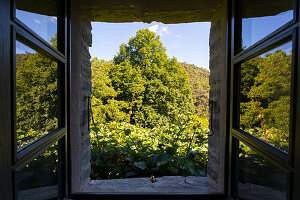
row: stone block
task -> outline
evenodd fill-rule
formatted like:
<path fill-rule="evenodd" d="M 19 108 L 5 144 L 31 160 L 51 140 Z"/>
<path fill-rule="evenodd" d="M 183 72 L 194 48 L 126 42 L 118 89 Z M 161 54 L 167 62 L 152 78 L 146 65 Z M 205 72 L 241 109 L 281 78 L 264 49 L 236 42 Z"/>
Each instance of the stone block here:
<path fill-rule="evenodd" d="M 86 78 L 90 79 L 91 77 L 91 63 L 89 61 L 85 60 L 84 59 L 81 65 L 81 69 L 82 75 L 85 79 Z"/>
<path fill-rule="evenodd" d="M 81 115 L 80 120 L 81 118 L 80 122 L 80 126 L 83 127 L 87 124 L 87 118 L 88 114 L 86 109 L 82 109 L 81 111 Z"/>
<path fill-rule="evenodd" d="M 216 102 L 219 101 L 221 96 L 221 92 L 220 87 L 216 87 L 214 88 L 210 88 L 209 93 L 210 98 L 211 100 Z"/>
<path fill-rule="evenodd" d="M 86 97 L 91 96 L 91 90 L 92 88 L 91 81 L 88 81 L 84 80 L 82 84 L 83 95 Z"/>
<path fill-rule="evenodd" d="M 221 78 L 220 73 L 212 73 L 212 71 L 209 77 L 209 84 L 211 85 L 215 85 L 220 83 L 221 82 Z"/>
<path fill-rule="evenodd" d="M 210 58 L 209 63 L 209 68 L 211 71 L 211 73 L 215 73 L 220 67 L 220 54 L 219 54 L 215 55 L 216 56 Z"/>
<path fill-rule="evenodd" d="M 90 146 L 90 132 L 87 126 L 86 129 L 86 130 L 82 132 L 81 138 L 82 142 L 81 140 L 81 144 L 84 150 L 85 146 L 86 147 Z"/>
<path fill-rule="evenodd" d="M 86 26 L 81 29 L 82 37 L 83 41 L 90 47 L 92 46 L 92 36 L 91 29 L 90 29 Z"/>
<path fill-rule="evenodd" d="M 218 37 L 214 40 L 210 40 L 210 45 L 209 43 L 210 49 L 210 51 L 215 52 L 219 50 L 220 50 L 221 44 L 221 37 Z"/>
<path fill-rule="evenodd" d="M 210 38 L 212 38 L 212 39 L 217 37 L 218 36 L 219 36 L 221 29 L 221 22 L 222 21 L 218 20 L 211 25 L 210 34 Z"/>
<path fill-rule="evenodd" d="M 90 149 L 90 145 L 86 146 L 83 150 L 83 145 L 82 148 L 83 152 L 82 150 L 81 164 L 82 168 L 86 167 L 86 165 L 90 163 L 91 157 Z"/>
<path fill-rule="evenodd" d="M 82 41 L 81 44 L 81 49 L 82 55 L 89 59 L 91 59 L 91 55 L 90 55 L 88 46 L 86 45 L 84 41 Z"/>

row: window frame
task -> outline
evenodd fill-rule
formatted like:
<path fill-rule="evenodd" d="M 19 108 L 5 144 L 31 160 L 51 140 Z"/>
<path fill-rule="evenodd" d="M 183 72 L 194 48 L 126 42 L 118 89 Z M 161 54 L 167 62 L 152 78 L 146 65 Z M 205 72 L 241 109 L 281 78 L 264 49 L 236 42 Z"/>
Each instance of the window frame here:
<path fill-rule="evenodd" d="M 296 91 L 300 86 L 299 76 L 300 74 L 298 69 L 300 65 L 299 58 L 299 40 L 300 36 L 299 31 L 299 0 L 294 0 L 294 12 L 293 19 L 284 25 L 272 32 L 243 51 L 240 51 L 241 45 L 241 21 L 239 10 L 238 0 L 232 0 L 231 42 L 230 85 L 230 90 L 228 98 L 230 110 L 230 118 L 228 126 L 230 127 L 229 150 L 229 168 L 228 173 L 232 175 L 229 179 L 229 197 L 238 198 L 238 176 L 239 166 L 238 162 L 239 148 L 239 141 L 241 141 L 253 150 L 261 155 L 276 166 L 288 173 L 288 199 L 296 199 L 300 194 L 299 190 L 294 189 L 300 186 L 299 168 L 297 169 L 300 165 L 300 153 L 299 149 L 300 143 L 300 129 L 299 124 L 296 123 L 300 116 L 299 112 L 300 98 L 299 92 Z M 290 122 L 289 151 L 290 152 L 286 153 L 267 143 L 239 129 L 239 102 L 240 90 L 239 86 L 240 74 L 240 64 L 280 45 L 288 41 L 292 41 L 292 60 L 291 83 Z"/>
<path fill-rule="evenodd" d="M 68 33 L 68 28 L 67 11 L 68 1 L 57 1 L 57 49 L 52 46 L 18 19 L 16 17 L 16 0 L 10 0 L 8 4 L 10 8 L 10 18 L 9 22 L 11 27 L 10 32 L 10 54 L 11 62 L 10 66 L 11 72 L 11 77 L 10 82 L 11 88 L 10 92 L 11 96 L 11 131 L 11 146 L 9 154 L 11 155 L 12 184 L 8 186 L 11 187 L 12 199 L 17 199 L 17 184 L 16 175 L 23 167 L 41 154 L 57 141 L 58 143 L 58 198 L 64 198 L 67 194 L 67 173 L 66 169 L 67 163 L 67 152 L 68 148 L 67 144 L 68 136 L 67 132 L 69 124 L 68 121 L 68 112 L 69 86 L 70 78 L 69 80 L 70 66 L 67 39 L 69 38 Z M 16 77 L 16 65 L 15 61 L 16 55 L 16 39 L 31 48 L 44 54 L 57 62 L 57 68 L 58 78 L 57 82 L 58 102 L 58 109 L 57 113 L 58 123 L 58 128 L 52 131 L 23 147 L 17 150 L 16 141 L 16 97 L 15 93 Z"/>

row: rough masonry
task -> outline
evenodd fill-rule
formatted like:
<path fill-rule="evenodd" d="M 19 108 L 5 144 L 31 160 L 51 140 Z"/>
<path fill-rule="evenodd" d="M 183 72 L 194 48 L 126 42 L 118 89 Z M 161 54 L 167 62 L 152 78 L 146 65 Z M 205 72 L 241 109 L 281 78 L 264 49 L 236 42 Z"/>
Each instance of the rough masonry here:
<path fill-rule="evenodd" d="M 82 189 L 90 180 L 91 165 L 90 162 L 91 157 L 90 146 L 90 133 L 89 126 L 90 120 L 89 115 L 91 91 L 91 61 L 90 63 L 91 56 L 89 52 L 89 48 L 92 44 L 91 23 L 87 16 L 88 16 L 81 8 L 79 3 L 72 3 L 72 11 L 71 18 L 73 23 L 71 33 L 72 40 L 71 49 L 71 100 L 71 130 L 70 132 L 72 136 L 71 143 L 72 159 L 71 157 L 72 167 L 72 189 L 77 192 L 82 191 Z"/>

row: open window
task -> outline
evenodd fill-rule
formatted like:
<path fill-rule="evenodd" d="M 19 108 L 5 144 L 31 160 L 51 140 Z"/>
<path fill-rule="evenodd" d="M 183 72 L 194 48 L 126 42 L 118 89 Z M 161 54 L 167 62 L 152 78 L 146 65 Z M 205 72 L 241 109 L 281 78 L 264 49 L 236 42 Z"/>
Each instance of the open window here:
<path fill-rule="evenodd" d="M 295 115 L 297 103 L 296 96 L 298 64 L 296 60 L 298 35 L 296 29 L 296 2 L 291 1 L 261 2 L 257 4 L 248 0 L 236 1 L 234 7 L 235 13 L 233 45 L 232 67 L 231 98 L 231 120 L 230 124 L 232 145 L 232 192 L 235 197 L 245 199 L 252 199 L 255 195 L 255 199 L 290 199 L 292 195 L 293 181 L 293 170 L 295 157 L 295 122 Z"/>
<path fill-rule="evenodd" d="M 8 83 L 12 100 L 9 105 L 1 105 L 6 106 L 11 110 L 11 121 L 7 122 L 11 127 L 11 148 L 7 148 L 6 154 L 11 156 L 10 168 L 11 180 L 11 199 L 46 199 L 61 198 L 65 196 L 65 177 L 66 123 L 65 112 L 66 94 L 66 80 L 67 64 L 65 42 L 65 1 L 39 1 L 34 4 L 19 0 L 11 1 L 8 10 L 12 11 L 10 18 L 10 28 L 6 27 L 10 32 L 10 63 L 9 67 L 10 74 L 5 74 L 11 79 Z"/>
<path fill-rule="evenodd" d="M 0 145 L 0 190 L 2 199 L 53 199 L 146 198 L 150 199 L 157 198 L 253 199 L 298 199 L 300 195 L 300 118 L 300 83 L 299 0 L 235 0 L 213 1 L 195 0 L 175 1 L 167 0 L 163 1 L 155 0 L 147 2 L 127 1 L 87 1 L 72 0 L 68 1 L 50 0 L 1 0 L 0 15 Z M 89 182 L 90 164 L 89 112 L 91 80 L 89 47 L 92 43 L 90 21 L 125 22 L 129 18 L 135 21 L 151 22 L 155 20 L 178 23 L 185 21 L 211 21 L 210 45 L 211 85 L 210 96 L 211 134 L 208 148 L 208 180 L 219 193 L 184 194 L 167 193 L 163 194 L 143 193 L 118 193 L 90 191 L 81 190 Z"/>

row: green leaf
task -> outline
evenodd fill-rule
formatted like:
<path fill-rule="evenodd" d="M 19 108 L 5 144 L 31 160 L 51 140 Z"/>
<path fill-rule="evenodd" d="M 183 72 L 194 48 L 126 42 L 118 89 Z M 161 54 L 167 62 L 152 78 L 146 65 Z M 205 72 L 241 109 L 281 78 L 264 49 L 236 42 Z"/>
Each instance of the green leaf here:
<path fill-rule="evenodd" d="M 91 129 L 95 132 L 97 133 L 101 130 L 97 127 L 93 127 Z"/>
<path fill-rule="evenodd" d="M 188 167 L 188 169 L 192 176 L 193 175 L 198 175 L 198 174 L 194 168 L 195 167 Z"/>
<path fill-rule="evenodd" d="M 126 157 L 125 160 L 127 160 L 131 162 L 135 161 L 132 159 L 134 158 L 128 157 Z"/>
<path fill-rule="evenodd" d="M 128 177 L 135 176 L 137 173 L 133 171 L 130 171 L 125 173 L 125 177 Z"/>
<path fill-rule="evenodd" d="M 140 169 L 145 170 L 147 167 L 147 165 L 145 161 L 142 161 L 138 162 L 134 162 L 134 165 Z"/>
<path fill-rule="evenodd" d="M 18 137 L 16 138 L 20 139 L 24 138 L 24 135 L 18 135 Z"/>
<path fill-rule="evenodd" d="M 131 129 L 125 129 L 124 132 L 126 136 L 130 135 L 131 133 Z"/>
<path fill-rule="evenodd" d="M 187 139 L 183 139 L 179 141 L 183 142 L 189 142 L 189 140 Z"/>

